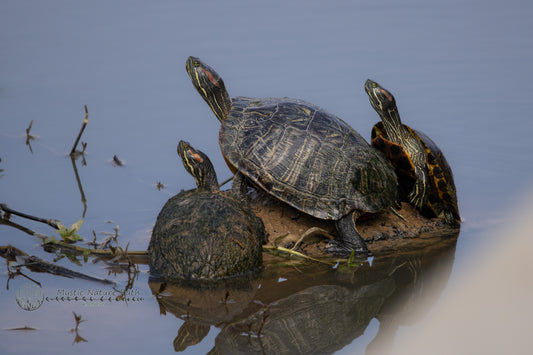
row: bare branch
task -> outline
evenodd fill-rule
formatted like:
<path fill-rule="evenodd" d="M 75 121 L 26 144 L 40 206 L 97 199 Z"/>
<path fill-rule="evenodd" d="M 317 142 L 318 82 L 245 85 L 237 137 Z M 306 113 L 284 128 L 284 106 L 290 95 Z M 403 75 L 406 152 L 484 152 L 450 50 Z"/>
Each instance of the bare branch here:
<path fill-rule="evenodd" d="M 88 123 L 88 119 L 89 115 L 88 112 L 87 105 L 84 106 L 86 114 L 81 128 L 79 132 L 75 142 L 71 150 L 70 155 L 72 156 L 75 154 L 76 150 L 76 148 L 80 140 L 82 135 L 85 128 Z"/>

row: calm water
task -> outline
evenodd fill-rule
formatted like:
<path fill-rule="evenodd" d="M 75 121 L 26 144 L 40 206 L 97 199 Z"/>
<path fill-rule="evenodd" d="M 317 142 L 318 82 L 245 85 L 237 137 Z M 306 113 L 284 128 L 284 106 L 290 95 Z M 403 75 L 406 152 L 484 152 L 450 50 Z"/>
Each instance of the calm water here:
<path fill-rule="evenodd" d="M 449 1 L 430 4 L 426 1 L 339 1 L 327 4 L 316 1 L 271 1 L 253 4 L 246 1 L 158 2 L 149 4 L 139 1 L 95 1 L 83 3 L 68 1 L 4 1 L 0 3 L 0 177 L 0 203 L 40 217 L 55 218 L 69 225 L 82 218 L 84 207 L 72 163 L 68 156 L 84 117 L 84 104 L 88 106 L 90 120 L 81 140 L 87 142 L 86 165 L 75 164 L 87 206 L 80 234 L 91 240 L 93 230 L 100 240 L 119 225 L 119 243 L 133 251 L 146 249 L 155 217 L 166 200 L 181 189 L 193 188 L 194 181 L 177 162 L 176 149 L 178 139 L 186 139 L 210 156 L 221 180 L 231 176 L 218 150 L 218 121 L 193 88 L 183 66 L 189 54 L 202 58 L 223 76 L 230 95 L 298 97 L 319 105 L 347 121 L 367 139 L 377 118 L 362 87 L 367 77 L 375 80 L 394 93 L 404 122 L 427 133 L 440 145 L 454 171 L 463 223 L 457 245 L 441 245 L 422 255 L 374 260 L 357 280 L 326 281 L 339 276 L 330 270 L 313 270 L 327 276 L 301 280 L 302 275 L 270 275 L 255 293 L 242 292 L 244 301 L 277 302 L 270 310 L 282 321 L 291 305 L 303 302 L 290 298 L 304 295 L 309 303 L 318 294 L 327 300 L 343 295 L 353 301 L 318 310 L 326 314 L 352 315 L 360 309 L 368 310 L 348 319 L 306 314 L 311 325 L 314 316 L 329 325 L 335 344 L 313 344 L 323 333 L 301 333 L 316 348 L 326 352 L 363 353 L 377 336 L 380 323 L 387 325 L 383 310 L 391 296 L 404 286 L 413 289 L 407 293 L 416 303 L 419 285 L 407 276 L 390 277 L 398 268 L 418 260 L 410 269 L 433 270 L 433 264 L 444 266 L 444 280 L 436 281 L 425 271 L 425 282 L 446 293 L 493 231 L 504 228 L 519 198 L 533 185 L 530 103 L 533 96 L 533 49 L 532 4 L 522 1 Z M 140 265 L 141 273 L 132 290 L 139 299 L 128 302 L 45 301 L 36 311 L 25 311 L 16 304 L 16 292 L 29 281 L 19 275 L 0 291 L 0 353 L 56 353 L 60 351 L 91 353 L 114 349 L 127 353 L 174 352 L 174 341 L 180 328 L 199 335 L 208 332 L 200 343 L 187 347 L 186 353 L 208 353 L 215 345 L 224 352 L 244 325 L 222 328 L 223 316 L 206 327 L 184 322 L 185 307 L 158 304 L 148 283 L 147 265 Z M 69 293 L 109 293 L 113 288 L 79 280 L 23 271 L 41 283 L 45 298 Z M 11 245 L 52 262 L 55 255 L 43 252 L 38 240 L 15 228 L 0 225 L 0 245 Z M 64 258 L 56 263 L 94 276 L 114 278 L 122 289 L 128 281 L 126 273 L 109 276 L 103 263 L 76 265 Z M 424 318 L 399 323 L 396 332 L 378 334 L 386 341 L 403 337 L 424 324 Z M 45 235 L 55 234 L 48 226 L 15 218 L 11 220 Z M 78 334 L 88 341 L 74 344 L 74 312 L 84 317 Z M 233 312 L 244 315 L 262 310 L 257 302 Z M 39 137 L 26 145 L 25 130 L 33 119 L 31 134 Z M 110 162 L 114 155 L 126 163 L 116 168 Z M 25 332 L 4 330 L 26 326 L 38 329 Z M 294 280 L 294 290 L 278 280 Z M 4 269 L 0 284 L 8 284 L 8 275 Z M 428 302 L 428 316 L 439 301 Z M 154 185 L 160 182 L 167 186 L 159 192 Z M 408 320 L 410 306 L 401 312 Z"/>

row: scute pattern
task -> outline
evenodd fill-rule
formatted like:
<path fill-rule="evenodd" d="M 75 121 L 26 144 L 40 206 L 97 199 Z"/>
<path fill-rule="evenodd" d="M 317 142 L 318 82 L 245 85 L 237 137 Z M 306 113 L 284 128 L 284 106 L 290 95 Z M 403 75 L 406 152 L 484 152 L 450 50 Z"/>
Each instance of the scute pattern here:
<path fill-rule="evenodd" d="M 242 97 L 233 98 L 232 107 L 229 116 L 222 124 L 219 137 L 222 151 L 228 162 L 261 187 L 281 200 L 304 212 L 319 218 L 338 220 L 355 209 L 367 212 L 376 212 L 389 207 L 396 201 L 397 183 L 395 174 L 389 163 L 375 150 L 351 127 L 339 118 L 316 106 L 302 100 L 283 98 L 273 98 L 257 99 Z"/>
<path fill-rule="evenodd" d="M 423 211 L 432 216 L 440 216 L 444 218 L 449 225 L 457 225 L 460 220 L 455 186 L 452 171 L 445 157 L 438 146 L 426 135 L 422 132 L 404 125 L 411 135 L 417 141 L 422 145 L 426 159 L 423 168 L 427 170 L 430 187 L 428 201 L 424 207 Z M 389 141 L 382 122 L 377 122 L 372 129 L 372 146 L 381 151 L 387 159 L 391 161 L 396 170 L 400 184 L 399 188 L 404 198 L 412 188 L 416 179 L 413 163 L 404 148 L 399 145 Z"/>
<path fill-rule="evenodd" d="M 216 279 L 240 275 L 260 268 L 262 264 L 262 244 L 265 237 L 262 224 L 246 203 L 225 192 L 191 190 L 182 192 L 168 200 L 160 212 L 154 227 L 148 250 L 151 274 L 166 280 L 195 279 Z"/>
<path fill-rule="evenodd" d="M 457 221 L 460 221 L 456 191 L 452 171 L 444 155 L 435 143 L 424 133 L 417 130 L 411 130 L 416 133 L 423 145 L 427 158 L 427 165 L 429 177 L 435 191 L 435 195 L 430 197 L 430 201 L 431 207 L 436 215 L 443 214 L 448 223 L 455 225 Z"/>

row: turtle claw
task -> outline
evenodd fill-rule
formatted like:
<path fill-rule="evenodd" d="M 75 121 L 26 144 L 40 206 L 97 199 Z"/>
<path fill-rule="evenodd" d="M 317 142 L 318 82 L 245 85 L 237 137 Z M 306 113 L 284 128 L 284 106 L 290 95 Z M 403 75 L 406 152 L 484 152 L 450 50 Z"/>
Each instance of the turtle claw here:
<path fill-rule="evenodd" d="M 409 195 L 409 200 L 412 205 L 417 209 L 421 210 L 424 205 L 426 205 L 429 197 L 428 190 L 427 191 L 428 182 L 426 178 L 420 173 L 419 173 L 413 189 Z"/>
<path fill-rule="evenodd" d="M 411 205 L 420 210 L 422 209 L 422 208 L 426 203 L 426 198 L 425 198 L 423 190 L 418 189 L 415 187 L 408 197 Z"/>
<path fill-rule="evenodd" d="M 421 199 L 417 196 L 415 194 L 411 193 L 409 196 L 409 198 L 410 204 L 414 206 L 415 208 L 420 210 L 422 207 L 422 203 Z"/>

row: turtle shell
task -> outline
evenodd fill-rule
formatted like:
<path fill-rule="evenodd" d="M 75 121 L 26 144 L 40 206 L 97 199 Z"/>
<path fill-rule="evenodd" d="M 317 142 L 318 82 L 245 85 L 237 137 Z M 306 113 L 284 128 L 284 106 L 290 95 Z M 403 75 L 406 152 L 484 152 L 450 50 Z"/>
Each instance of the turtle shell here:
<path fill-rule="evenodd" d="M 460 220 L 456 190 L 452 171 L 443 153 L 434 142 L 426 135 L 422 132 L 417 130 L 413 130 L 420 140 L 424 148 L 426 155 L 428 174 L 432 187 L 432 192 L 429 197 L 429 208 L 438 216 L 443 216 L 449 225 L 457 225 Z"/>
<path fill-rule="evenodd" d="M 239 275 L 260 268 L 262 264 L 262 244 L 265 237 L 262 223 L 254 214 L 247 203 L 226 192 L 213 192 L 206 190 L 188 190 L 170 198 L 159 213 L 153 230 L 148 250 L 149 256 L 150 272 L 155 276 L 166 280 L 195 279 L 215 279 Z"/>
<path fill-rule="evenodd" d="M 373 126 L 371 136 L 371 145 L 375 148 L 382 152 L 389 162 L 391 162 L 396 172 L 398 179 L 400 199 L 407 200 L 407 197 L 412 190 L 413 189 L 416 178 L 414 165 L 409 155 L 400 144 L 396 144 L 389 140 L 386 131 L 384 130 L 382 122 L 378 122 Z"/>
<path fill-rule="evenodd" d="M 352 128 L 339 118 L 316 106 L 301 100 L 285 98 L 271 98 L 257 99 L 242 97 L 232 98 L 232 107 L 228 116 L 222 123 L 219 138 L 223 155 L 230 166 L 244 174 L 256 184 L 273 196 L 303 212 L 318 218 L 337 220 L 355 210 L 366 212 L 376 212 L 392 206 L 397 198 L 397 186 L 396 175 L 391 165 Z"/>
<path fill-rule="evenodd" d="M 431 187 L 427 204 L 423 207 L 423 211 L 432 217 L 439 216 L 443 216 L 448 224 L 455 225 L 460 220 L 457 201 L 456 191 L 452 171 L 447 161 L 439 147 L 426 135 L 420 131 L 411 129 L 408 125 L 403 125 L 415 139 L 419 141 L 423 147 L 426 158 L 426 167 Z M 391 162 L 395 169 L 398 176 L 400 196 L 405 198 L 412 189 L 416 179 L 413 163 L 407 153 L 401 145 L 389 141 L 382 122 L 378 122 L 373 127 L 371 136 L 372 138 L 371 142 L 372 146 L 384 153 L 385 157 Z"/>

